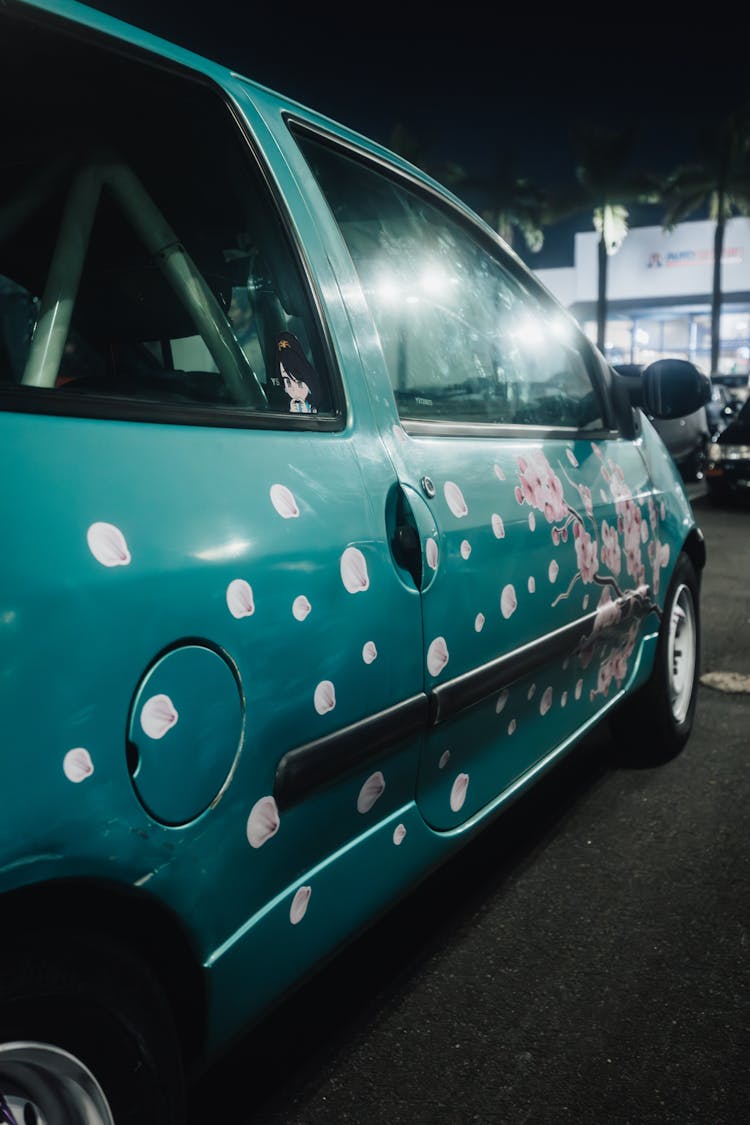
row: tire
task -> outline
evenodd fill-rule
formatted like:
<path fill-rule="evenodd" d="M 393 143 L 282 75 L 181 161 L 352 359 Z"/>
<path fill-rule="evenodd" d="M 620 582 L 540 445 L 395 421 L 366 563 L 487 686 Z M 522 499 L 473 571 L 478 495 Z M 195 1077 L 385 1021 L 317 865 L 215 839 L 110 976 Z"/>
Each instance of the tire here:
<path fill-rule="evenodd" d="M 625 763 L 647 765 L 665 762 L 675 757 L 684 747 L 692 730 L 697 699 L 700 659 L 699 583 L 694 567 L 686 554 L 680 553 L 667 592 L 651 678 L 618 709 L 611 725 L 615 743 Z"/>
<path fill-rule="evenodd" d="M 184 1086 L 178 1042 L 171 1015 L 158 985 L 146 967 L 115 946 L 69 937 L 34 948 L 26 944 L 3 945 L 0 961 L 0 1121 L 5 1120 L 2 1110 L 10 1110 L 18 1125 L 30 1122 L 76 1125 L 184 1125 Z"/>

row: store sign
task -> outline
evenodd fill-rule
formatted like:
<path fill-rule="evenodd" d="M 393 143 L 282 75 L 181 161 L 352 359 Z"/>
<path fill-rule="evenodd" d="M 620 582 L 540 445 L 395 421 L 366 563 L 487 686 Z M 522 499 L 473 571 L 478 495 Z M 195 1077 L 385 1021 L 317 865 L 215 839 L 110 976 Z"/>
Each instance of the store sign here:
<path fill-rule="evenodd" d="M 617 253 L 608 259 L 607 295 L 610 300 L 662 299 L 692 297 L 704 298 L 712 291 L 713 279 L 715 224 L 709 221 L 682 223 L 670 234 L 666 234 L 658 227 L 633 228 Z M 750 219 L 737 218 L 728 220 L 722 257 L 722 290 L 727 293 L 750 290 Z M 596 301 L 598 286 L 598 234 L 594 231 L 576 234 L 575 240 L 576 301 Z"/>

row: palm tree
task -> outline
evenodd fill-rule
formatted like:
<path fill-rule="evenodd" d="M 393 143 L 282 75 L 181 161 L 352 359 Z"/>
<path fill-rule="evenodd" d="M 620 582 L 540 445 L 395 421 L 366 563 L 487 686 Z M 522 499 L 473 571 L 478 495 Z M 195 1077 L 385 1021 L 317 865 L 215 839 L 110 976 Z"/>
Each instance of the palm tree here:
<path fill-rule="evenodd" d="M 509 247 L 513 247 L 516 231 L 521 234 L 529 250 L 535 252 L 541 250 L 544 241 L 543 222 L 548 206 L 548 197 L 544 190 L 519 174 L 514 154 L 506 152 L 496 157 L 494 168 L 488 173 L 470 175 L 463 188 L 468 200 Z"/>
<path fill-rule="evenodd" d="M 597 346 L 604 352 L 607 317 L 607 282 L 608 258 L 620 248 L 628 230 L 629 206 L 635 203 L 652 203 L 658 200 L 659 182 L 653 174 L 629 170 L 637 139 L 636 131 L 630 127 L 615 129 L 581 121 L 573 132 L 573 144 L 577 156 L 576 183 L 569 189 L 557 193 L 545 216 L 547 222 L 552 223 L 585 211 L 592 213 L 594 227 L 599 233 L 598 251 Z"/>
<path fill-rule="evenodd" d="M 705 208 L 715 225 L 711 309 L 711 335 L 710 374 L 718 372 L 720 341 L 720 325 L 722 298 L 721 265 L 727 220 L 736 214 L 750 215 L 750 103 L 729 114 L 718 127 L 704 127 L 699 134 L 698 142 L 703 160 L 677 167 L 667 178 L 663 191 L 664 210 L 663 229 L 669 232 L 691 213 Z"/>

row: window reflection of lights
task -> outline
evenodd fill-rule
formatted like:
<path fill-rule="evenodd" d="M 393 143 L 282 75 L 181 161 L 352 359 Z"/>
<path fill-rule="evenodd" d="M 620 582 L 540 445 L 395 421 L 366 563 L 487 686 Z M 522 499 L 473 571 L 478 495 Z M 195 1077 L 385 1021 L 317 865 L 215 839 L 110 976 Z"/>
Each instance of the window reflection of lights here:
<path fill-rule="evenodd" d="M 408 294 L 405 299 L 405 303 L 413 305 L 419 303 L 420 297 L 416 294 Z"/>
<path fill-rule="evenodd" d="M 513 329 L 512 335 L 521 343 L 532 348 L 540 348 L 545 345 L 546 337 L 543 324 L 538 319 L 528 316 L 518 320 Z"/>
<path fill-rule="evenodd" d="M 423 270 L 420 279 L 420 286 L 424 291 L 432 296 L 437 296 L 444 297 L 448 295 L 452 287 L 451 282 L 455 283 L 456 279 L 452 279 L 440 266 L 430 265 Z"/>
<path fill-rule="evenodd" d="M 393 278 L 383 277 L 375 285 L 374 290 L 377 297 L 380 302 L 386 304 L 394 304 L 401 298 L 401 288 Z"/>
<path fill-rule="evenodd" d="M 550 331 L 555 338 L 562 341 L 570 341 L 572 337 L 572 327 L 568 321 L 561 317 L 554 317 L 550 322 Z"/>
<path fill-rule="evenodd" d="M 635 332 L 635 337 L 637 344 L 644 345 L 649 343 L 649 334 L 646 330 L 641 328 L 637 328 Z"/>

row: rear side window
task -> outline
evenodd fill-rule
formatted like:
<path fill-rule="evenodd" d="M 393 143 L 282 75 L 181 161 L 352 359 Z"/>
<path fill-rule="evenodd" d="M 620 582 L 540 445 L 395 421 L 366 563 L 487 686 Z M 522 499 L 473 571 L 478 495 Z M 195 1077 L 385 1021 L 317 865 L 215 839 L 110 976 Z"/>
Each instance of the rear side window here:
<path fill-rule="evenodd" d="M 199 410 L 204 421 L 216 410 L 264 416 L 281 424 L 301 424 L 336 413 L 325 350 L 300 265 L 261 172 L 228 107 L 215 90 L 43 29 L 9 21 L 0 49 L 0 97 L 14 112 L 4 114 L 0 160 L 0 398 L 22 409 L 36 394 L 46 409 L 89 412 L 95 400 L 98 412 L 116 416 L 135 402 L 161 420 Z"/>
<path fill-rule="evenodd" d="M 599 429 L 603 426 L 601 407 L 587 368 L 585 345 L 569 320 L 505 268 L 498 250 L 472 230 L 458 213 L 421 193 L 407 181 L 303 133 L 296 137 L 325 195 L 350 252 L 380 338 L 400 417 L 410 419 Z"/>

